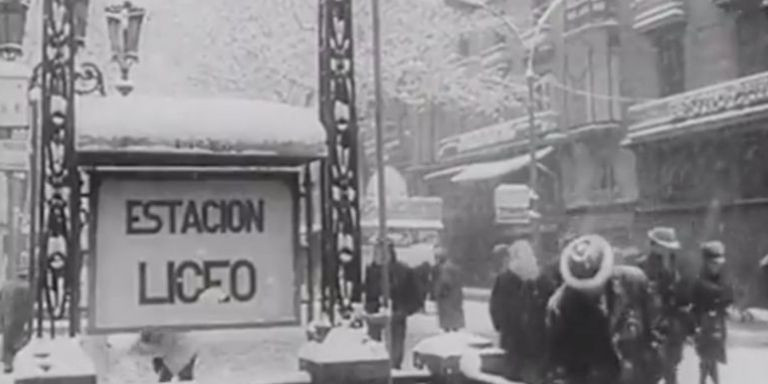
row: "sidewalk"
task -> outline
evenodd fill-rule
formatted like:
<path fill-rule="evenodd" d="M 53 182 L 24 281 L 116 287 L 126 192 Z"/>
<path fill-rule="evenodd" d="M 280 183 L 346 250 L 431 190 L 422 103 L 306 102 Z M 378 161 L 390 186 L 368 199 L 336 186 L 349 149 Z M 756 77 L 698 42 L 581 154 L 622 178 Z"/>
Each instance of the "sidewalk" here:
<path fill-rule="evenodd" d="M 757 321 L 748 323 L 728 320 L 728 339 L 729 345 L 736 346 L 758 348 L 763 347 L 768 348 L 768 322 Z M 490 316 L 488 311 L 487 304 L 490 298 L 491 289 L 475 288 L 464 288 L 465 304 L 465 312 L 468 308 L 472 308 L 472 316 Z M 476 324 L 490 323 L 490 319 L 487 320 L 475 319 Z"/>

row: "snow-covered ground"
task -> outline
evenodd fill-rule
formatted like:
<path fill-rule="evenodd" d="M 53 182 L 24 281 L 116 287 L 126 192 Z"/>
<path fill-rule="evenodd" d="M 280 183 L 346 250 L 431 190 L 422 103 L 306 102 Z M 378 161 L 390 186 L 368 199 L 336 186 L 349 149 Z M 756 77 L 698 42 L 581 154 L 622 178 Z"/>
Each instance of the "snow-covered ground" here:
<path fill-rule="evenodd" d="M 210 383 L 253 384 L 258 377 L 258 382 L 268 382 L 270 377 L 282 377 L 298 370 L 297 354 L 305 339 L 304 329 L 299 327 L 288 328 L 216 331 L 201 332 L 194 335 L 201 347 L 200 364 L 198 368 L 198 383 Z M 117 335 L 106 338 L 90 338 L 86 348 L 94 358 L 99 374 L 99 383 L 118 384 L 148 383 L 155 382 L 148 359 L 129 352 L 136 335 Z M 722 369 L 723 384 L 763 384 L 768 377 L 768 333 L 760 329 L 732 330 L 732 342 L 729 348 L 729 364 Z M 492 329 L 486 303 L 467 301 L 465 307 L 468 329 L 495 341 L 496 336 Z M 435 315 L 429 313 L 416 315 L 409 319 L 406 347 L 409 352 L 418 341 L 438 333 Z M 686 350 L 685 360 L 680 369 L 681 384 L 696 383 L 698 379 L 698 362 L 691 347 Z M 0 375 L 0 384 L 11 384 L 11 377 Z M 412 360 L 410 353 L 406 359 L 406 365 L 410 367 Z M 107 348 L 106 341 L 112 346 Z"/>

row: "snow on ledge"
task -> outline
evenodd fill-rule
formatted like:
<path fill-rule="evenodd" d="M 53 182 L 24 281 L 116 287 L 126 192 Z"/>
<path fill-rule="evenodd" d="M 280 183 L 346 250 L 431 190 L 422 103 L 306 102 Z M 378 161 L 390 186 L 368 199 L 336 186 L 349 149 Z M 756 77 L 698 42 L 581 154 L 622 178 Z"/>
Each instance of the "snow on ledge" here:
<path fill-rule="evenodd" d="M 314 110 L 265 101 L 221 98 L 188 98 L 131 95 L 107 97 L 78 97 L 76 115 L 78 138 L 78 150 L 91 151 L 116 150 L 126 152 L 186 152 L 195 153 L 208 152 L 268 155 L 287 153 L 321 157 L 325 152 L 325 131 Z"/>

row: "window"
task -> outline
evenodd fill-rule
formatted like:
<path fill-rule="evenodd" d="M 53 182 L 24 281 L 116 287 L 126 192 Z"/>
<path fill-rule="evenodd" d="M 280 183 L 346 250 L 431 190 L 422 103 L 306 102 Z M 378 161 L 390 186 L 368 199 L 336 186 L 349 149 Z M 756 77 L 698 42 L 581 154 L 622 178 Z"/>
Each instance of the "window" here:
<path fill-rule="evenodd" d="M 599 177 L 599 191 L 605 191 L 612 192 L 616 186 L 615 171 L 612 162 L 608 160 L 604 160 L 601 164 L 600 172 Z"/>
<path fill-rule="evenodd" d="M 468 36 L 466 35 L 462 35 L 459 39 L 458 47 L 458 51 L 459 55 L 464 56 L 466 56 L 465 57 L 470 55 L 470 40 Z"/>
<path fill-rule="evenodd" d="M 659 77 L 659 84 L 660 96 L 667 96 L 683 92 L 685 87 L 684 53 L 683 34 L 677 31 L 662 31 L 655 40 L 655 44 L 657 52 L 657 66 Z"/>
<path fill-rule="evenodd" d="M 745 12 L 740 15 L 736 23 L 736 27 L 739 67 L 740 76 L 746 76 L 768 70 L 768 21 L 762 13 L 758 12 Z"/>

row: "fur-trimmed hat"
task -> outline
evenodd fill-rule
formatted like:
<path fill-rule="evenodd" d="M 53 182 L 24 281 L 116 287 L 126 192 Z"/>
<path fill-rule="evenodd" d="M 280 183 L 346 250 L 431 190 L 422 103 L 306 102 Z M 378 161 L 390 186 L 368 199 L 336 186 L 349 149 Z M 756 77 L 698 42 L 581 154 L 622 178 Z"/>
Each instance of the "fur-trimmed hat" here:
<path fill-rule="evenodd" d="M 598 235 L 586 235 L 577 238 L 567 245 L 561 254 L 560 265 L 560 271 L 566 285 L 577 290 L 590 290 L 598 288 L 604 285 L 612 275 L 614 264 L 614 255 L 612 246 L 606 239 Z"/>
<path fill-rule="evenodd" d="M 681 249 L 681 245 L 677 237 L 676 232 L 674 228 L 666 227 L 657 227 L 652 229 L 648 233 L 648 238 L 653 242 L 665 248 L 672 250 L 677 250 Z"/>

